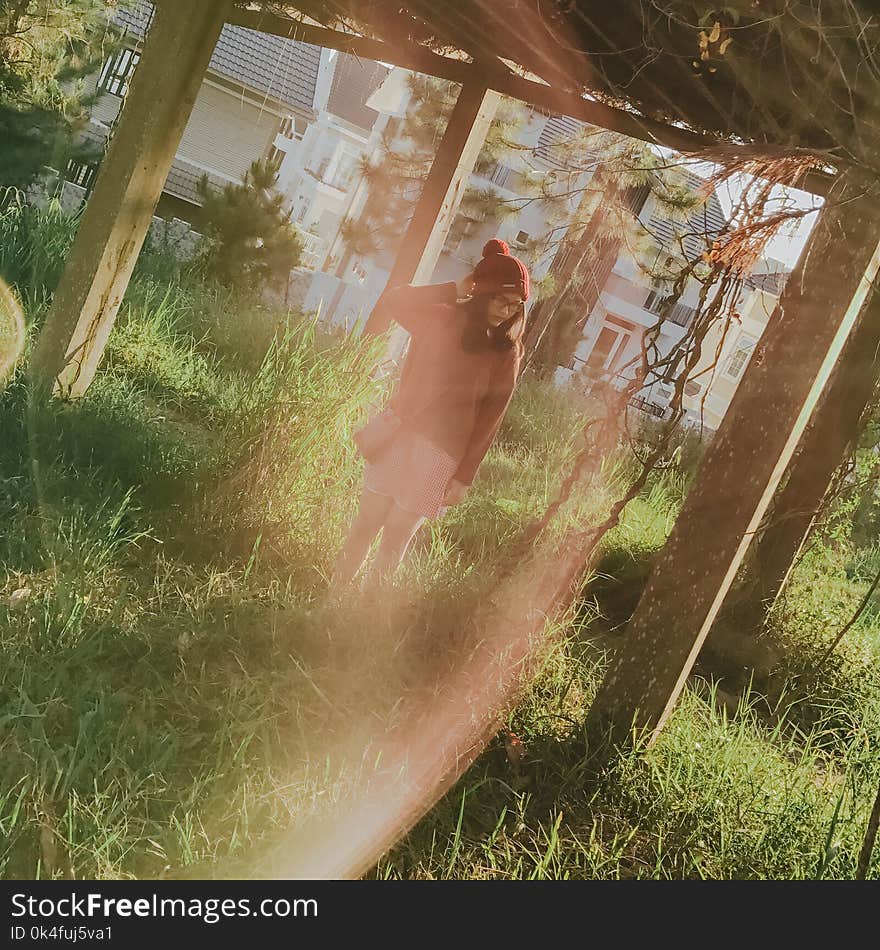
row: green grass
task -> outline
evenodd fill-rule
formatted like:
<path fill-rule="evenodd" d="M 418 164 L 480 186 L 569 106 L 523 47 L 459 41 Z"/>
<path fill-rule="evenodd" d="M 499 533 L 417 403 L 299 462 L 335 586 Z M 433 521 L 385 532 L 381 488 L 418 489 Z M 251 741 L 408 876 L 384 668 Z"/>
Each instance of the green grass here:
<path fill-rule="evenodd" d="M 482 634 L 474 625 L 507 552 L 554 495 L 579 443 L 580 413 L 546 384 L 525 380 L 467 502 L 418 536 L 411 558 L 385 600 L 368 591 L 328 599 L 325 579 L 355 505 L 361 469 L 349 435 L 383 390 L 369 375 L 370 353 L 356 340 L 324 335 L 313 319 L 245 302 L 187 275 L 163 285 L 145 265 L 123 307 L 101 371 L 86 397 L 72 405 L 33 406 L 20 371 L 0 395 L 0 509 L 5 527 L 0 548 L 0 877 L 240 876 L 258 872 L 260 856 L 319 816 L 330 820 L 381 768 L 374 750 L 470 663 Z M 499 736 L 409 834 L 379 860 L 368 876 L 435 878 L 851 878 L 880 766 L 880 618 L 870 609 L 827 663 L 820 658 L 869 585 L 878 552 L 844 543 L 810 552 L 771 620 L 780 660 L 769 680 L 735 684 L 701 667 L 655 749 L 618 756 L 599 773 L 590 764 L 583 728 L 586 711 L 648 570 L 680 507 L 690 472 L 671 469 L 655 477 L 603 544 L 601 561 L 580 605 L 549 639 L 539 672 L 504 723 L 522 742 L 510 754 Z M 34 222 L 21 209 L 0 220 L 7 243 L 0 264 L 38 323 L 72 227 L 52 207 Z M 603 487 L 565 509 L 554 532 L 597 516 L 626 481 L 629 465 L 623 457 L 606 465 Z"/>
<path fill-rule="evenodd" d="M 577 639 L 570 639 L 552 657 L 528 700 L 510 716 L 509 726 L 523 742 L 524 758 L 514 764 L 499 739 L 446 797 L 376 869 L 380 877 L 429 878 L 539 879 L 710 878 L 714 879 L 852 877 L 877 773 L 876 753 L 864 735 L 854 735 L 830 754 L 821 744 L 821 728 L 807 735 L 791 728 L 784 717 L 768 721 L 762 696 L 745 695 L 736 711 L 730 711 L 707 682 L 688 690 L 656 747 L 647 753 L 619 757 L 598 775 L 589 767 L 582 729 L 585 708 L 596 686 L 603 663 Z"/>

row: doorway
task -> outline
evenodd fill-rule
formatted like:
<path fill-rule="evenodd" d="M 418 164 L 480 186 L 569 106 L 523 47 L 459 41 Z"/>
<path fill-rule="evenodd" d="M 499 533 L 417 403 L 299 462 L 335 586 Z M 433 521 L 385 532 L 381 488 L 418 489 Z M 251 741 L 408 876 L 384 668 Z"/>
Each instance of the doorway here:
<path fill-rule="evenodd" d="M 605 372 L 613 372 L 621 365 L 624 354 L 632 335 L 632 327 L 618 322 L 612 318 L 606 317 L 592 350 L 587 358 L 586 363 L 588 370 L 596 373 Z"/>

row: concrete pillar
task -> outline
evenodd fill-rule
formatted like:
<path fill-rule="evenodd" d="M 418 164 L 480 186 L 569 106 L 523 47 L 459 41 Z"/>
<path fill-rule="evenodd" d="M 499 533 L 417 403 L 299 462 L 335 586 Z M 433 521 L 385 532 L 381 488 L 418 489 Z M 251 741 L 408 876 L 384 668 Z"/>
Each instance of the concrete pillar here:
<path fill-rule="evenodd" d="M 212 53 L 231 4 L 225 0 L 189 0 L 185 3 L 158 5 L 117 126 L 111 140 L 32 359 L 31 369 L 35 382 L 68 399 L 82 395 L 94 377 L 120 305 Z"/>
<path fill-rule="evenodd" d="M 849 336 L 861 321 L 880 266 L 880 210 L 870 182 L 850 171 L 836 181 L 797 271 L 793 274 L 685 502 L 672 533 L 660 555 L 626 633 L 626 639 L 611 664 L 588 716 L 588 732 L 595 738 L 609 735 L 626 742 L 633 726 L 655 739 L 670 715 L 710 629 Z"/>

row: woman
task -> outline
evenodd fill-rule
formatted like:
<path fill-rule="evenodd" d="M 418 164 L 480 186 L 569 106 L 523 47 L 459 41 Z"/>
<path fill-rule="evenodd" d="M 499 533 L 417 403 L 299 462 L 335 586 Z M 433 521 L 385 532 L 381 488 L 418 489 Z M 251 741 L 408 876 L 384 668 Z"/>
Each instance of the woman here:
<path fill-rule="evenodd" d="M 456 283 L 421 287 L 405 286 L 386 292 L 377 304 L 384 316 L 395 320 L 410 333 L 411 341 L 397 389 L 385 411 L 359 432 L 359 446 L 367 461 L 360 506 L 334 570 L 333 587 L 347 586 L 362 565 L 374 539 L 381 531 L 382 537 L 374 569 L 381 575 L 391 574 L 400 564 L 416 531 L 425 519 L 433 520 L 464 499 L 481 462 L 492 443 L 509 404 L 520 367 L 525 319 L 523 303 L 529 298 L 529 273 L 523 262 L 511 255 L 507 243 L 494 238 L 485 245 L 482 259 L 461 287 L 469 297 L 459 302 Z"/>

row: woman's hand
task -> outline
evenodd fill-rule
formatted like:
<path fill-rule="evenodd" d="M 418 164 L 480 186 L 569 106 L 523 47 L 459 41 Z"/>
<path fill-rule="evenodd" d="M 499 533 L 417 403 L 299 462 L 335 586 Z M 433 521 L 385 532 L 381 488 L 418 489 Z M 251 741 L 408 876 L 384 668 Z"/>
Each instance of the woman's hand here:
<path fill-rule="evenodd" d="M 470 487 L 454 479 L 452 479 L 447 488 L 444 500 L 445 506 L 452 506 L 461 503 L 467 495 Z"/>

